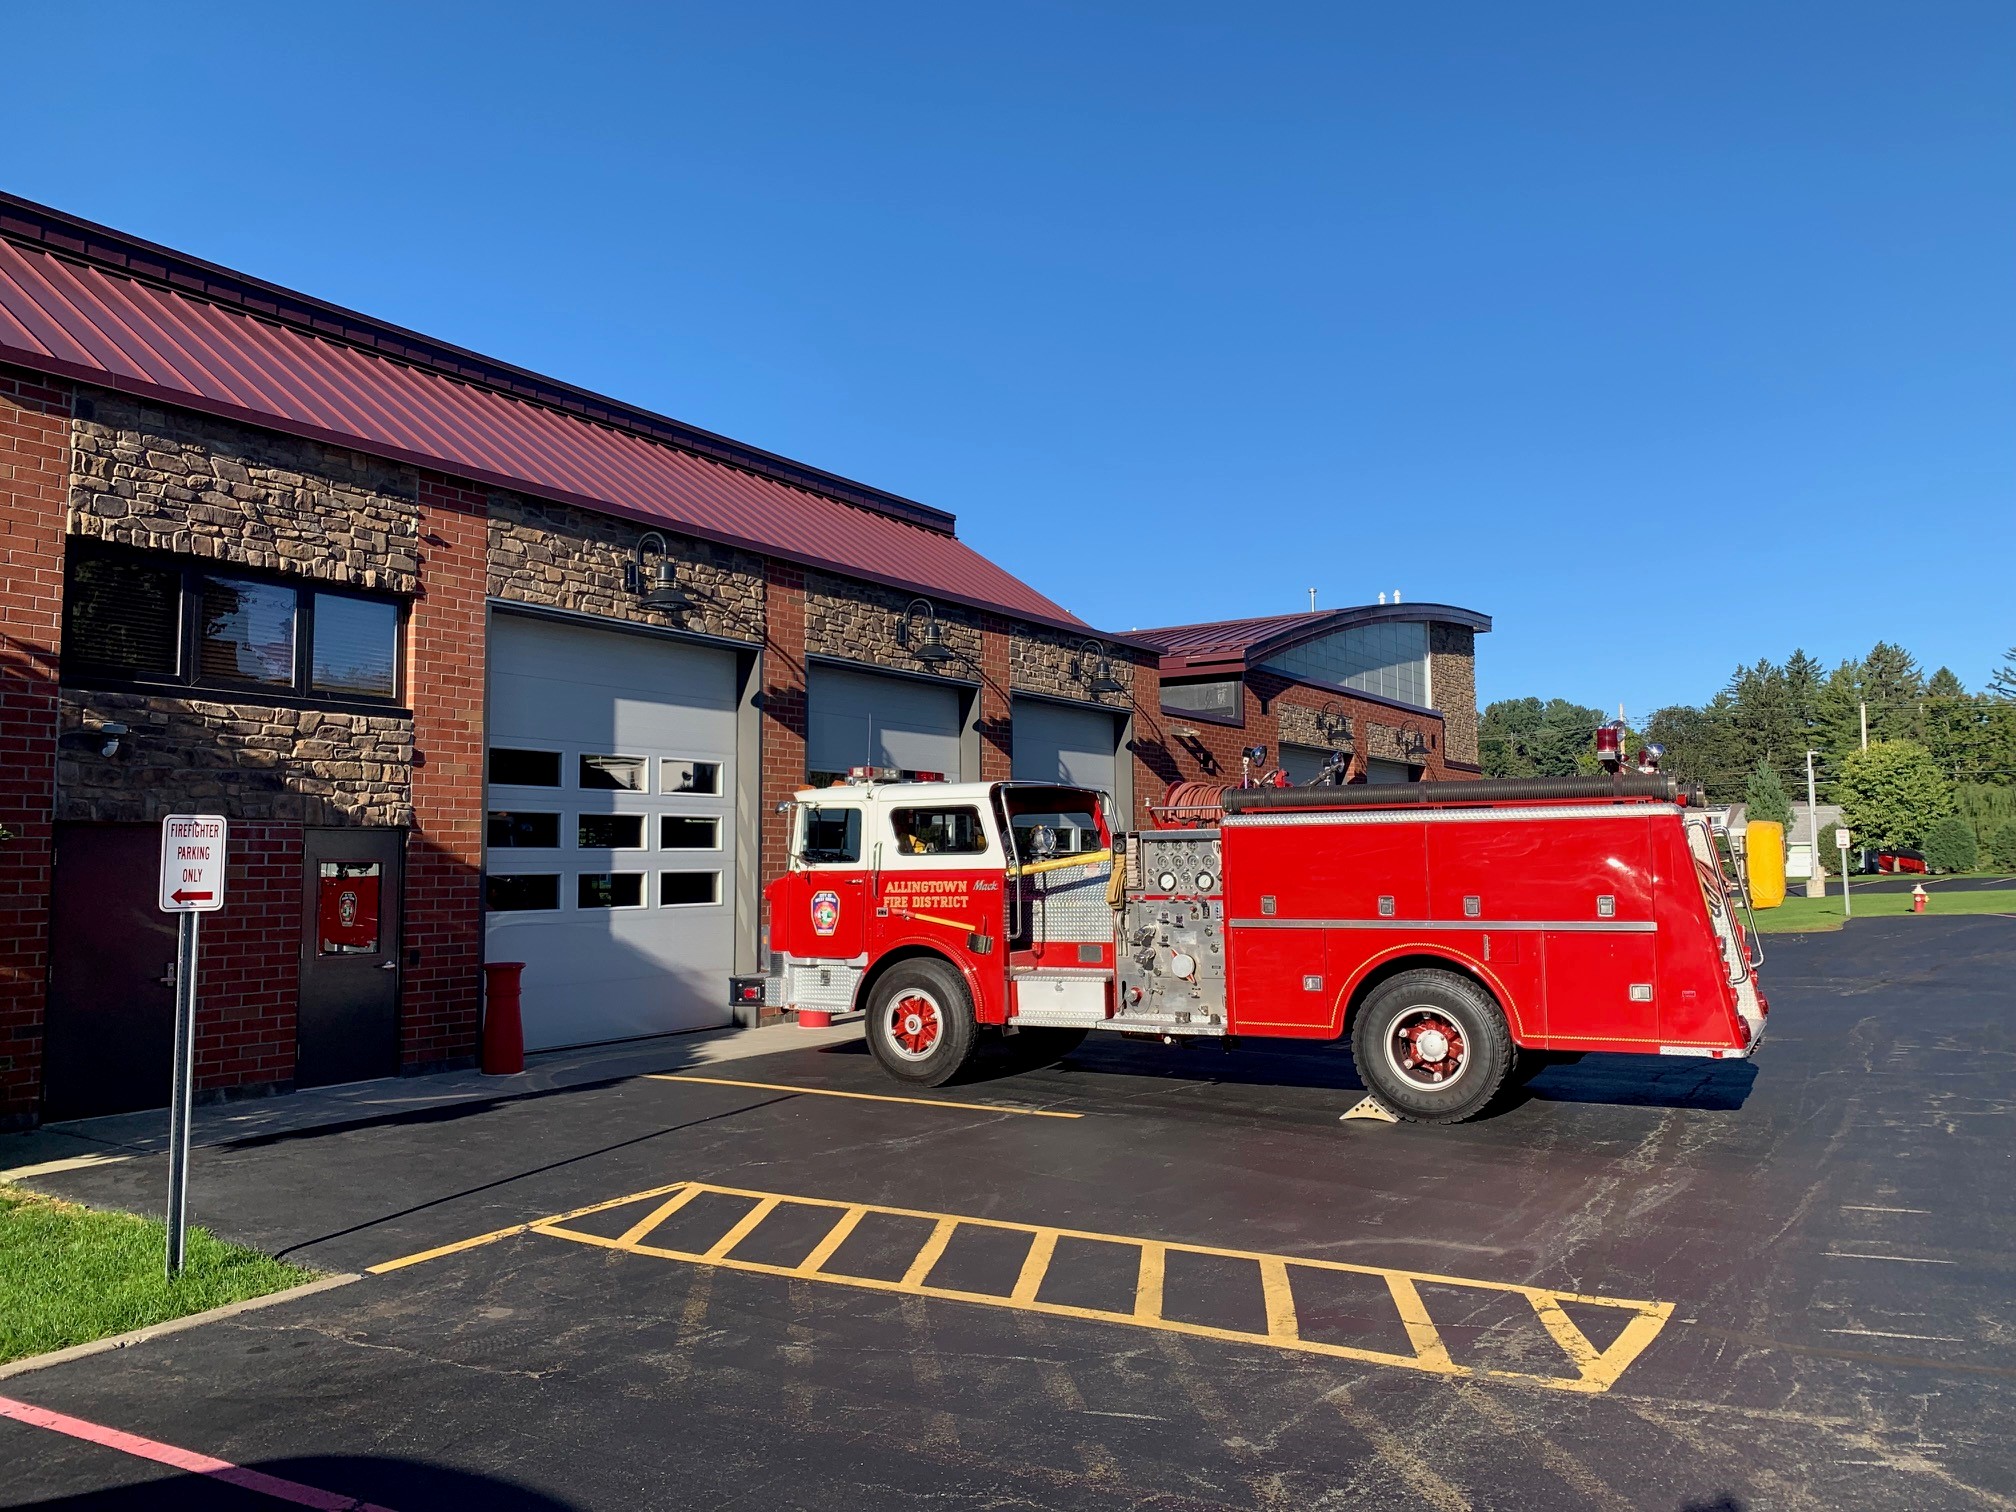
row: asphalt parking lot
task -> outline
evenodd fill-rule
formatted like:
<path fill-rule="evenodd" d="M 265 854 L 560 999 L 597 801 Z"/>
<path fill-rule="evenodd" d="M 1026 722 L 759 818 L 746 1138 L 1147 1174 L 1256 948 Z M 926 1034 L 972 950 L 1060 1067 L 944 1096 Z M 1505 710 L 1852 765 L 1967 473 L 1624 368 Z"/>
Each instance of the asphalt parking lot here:
<path fill-rule="evenodd" d="M 1238 1508 L 2005 1508 L 2016 1506 L 2016 1267 L 2011 1264 L 2016 922 L 1994 918 L 1871 920 L 1841 933 L 1770 938 L 1771 1036 L 1755 1064 L 1597 1058 L 1548 1072 L 1495 1117 L 1451 1129 L 1338 1121 L 1358 1093 L 1341 1054 L 1092 1044 L 1054 1067 L 990 1075 L 910 1099 L 854 1044 L 248 1141 L 200 1153 L 191 1203 L 219 1231 L 328 1271 L 377 1271 L 316 1295 L 0 1382 L 0 1396 L 327 1493 L 326 1506 L 557 1508 L 1097 1507 Z M 272 1497 L 23 1421 L 0 1419 L 1 1504 L 12 1507 L 275 1507 Z M 37 1179 L 38 1187 L 100 1205 L 157 1206 L 162 1162 L 149 1158 Z"/>

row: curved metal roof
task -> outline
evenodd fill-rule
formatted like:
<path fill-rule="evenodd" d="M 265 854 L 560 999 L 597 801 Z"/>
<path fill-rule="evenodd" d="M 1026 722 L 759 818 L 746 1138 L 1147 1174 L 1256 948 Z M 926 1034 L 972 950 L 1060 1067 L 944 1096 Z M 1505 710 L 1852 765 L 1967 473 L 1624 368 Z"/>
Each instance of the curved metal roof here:
<path fill-rule="evenodd" d="M 0 194 L 0 362 L 330 443 L 913 592 L 1082 632 L 1089 628 L 1070 612 L 956 539 L 951 515 L 478 356 Z"/>
<path fill-rule="evenodd" d="M 1472 610 L 1445 604 L 1423 602 L 1386 605 L 1370 605 L 1131 631 L 1130 638 L 1162 650 L 1163 675 L 1222 665 L 1252 665 L 1299 644 L 1353 625 L 1390 621 L 1451 623 L 1482 633 L 1492 630 L 1491 617 Z"/>

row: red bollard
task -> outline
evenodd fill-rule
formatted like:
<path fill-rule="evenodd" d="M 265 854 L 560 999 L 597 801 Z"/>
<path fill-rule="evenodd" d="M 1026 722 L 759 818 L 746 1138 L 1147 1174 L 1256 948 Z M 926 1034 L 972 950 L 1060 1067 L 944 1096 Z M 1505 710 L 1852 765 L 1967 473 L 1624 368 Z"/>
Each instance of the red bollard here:
<path fill-rule="evenodd" d="M 524 1071 L 524 1050 L 521 1011 L 521 976 L 525 962 L 491 962 L 483 966 L 486 981 L 481 1046 L 481 1072 L 487 1075 L 513 1075 Z"/>

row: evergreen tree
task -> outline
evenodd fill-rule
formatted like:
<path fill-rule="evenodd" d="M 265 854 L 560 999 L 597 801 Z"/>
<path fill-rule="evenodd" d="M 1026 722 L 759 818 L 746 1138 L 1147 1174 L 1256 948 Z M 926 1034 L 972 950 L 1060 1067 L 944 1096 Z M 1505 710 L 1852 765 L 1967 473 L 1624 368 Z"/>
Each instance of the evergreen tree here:
<path fill-rule="evenodd" d="M 1859 708 L 1865 694 L 1864 670 L 1860 662 L 1844 661 L 1831 672 L 1815 693 L 1816 724 L 1811 747 L 1823 752 L 1830 759 L 1822 765 L 1830 773 L 1840 758 L 1860 747 Z"/>
<path fill-rule="evenodd" d="M 1797 738 L 1799 759 L 1802 763 L 1804 750 L 1813 748 L 1813 739 L 1818 727 L 1817 697 L 1825 675 L 1818 661 L 1800 649 L 1795 649 L 1785 664 L 1784 671 L 1788 709 Z"/>
<path fill-rule="evenodd" d="M 1990 696 L 1999 700 L 2016 701 L 2016 647 L 2012 647 L 2005 654 L 2002 664 L 1991 676 L 1987 690 Z"/>
<path fill-rule="evenodd" d="M 1911 740 L 1921 738 L 1921 704 L 1926 691 L 1925 680 L 1915 660 L 1902 647 L 1879 641 L 1863 661 L 1863 698 L 1868 706 L 1869 740 Z"/>
<path fill-rule="evenodd" d="M 1790 846 L 1792 813 L 1790 801 L 1776 770 L 1767 758 L 1759 757 L 1749 776 L 1745 789 L 1745 800 L 1748 820 L 1754 823 L 1759 820 L 1775 822 L 1781 826 L 1780 843 Z"/>
<path fill-rule="evenodd" d="M 1942 666 L 1926 684 L 1920 723 L 1923 742 L 1950 781 L 1965 781 L 1975 775 L 1981 760 L 1982 737 L 1985 726 L 1985 701 L 1970 698 L 1954 672 Z"/>
<path fill-rule="evenodd" d="M 1545 702 L 1532 697 L 1494 702 L 1484 709 L 1479 729 L 1480 763 L 1489 777 L 1568 776 L 1577 773 L 1582 752 L 1593 749 L 1594 730 L 1604 721 L 1601 711 L 1556 698 Z"/>

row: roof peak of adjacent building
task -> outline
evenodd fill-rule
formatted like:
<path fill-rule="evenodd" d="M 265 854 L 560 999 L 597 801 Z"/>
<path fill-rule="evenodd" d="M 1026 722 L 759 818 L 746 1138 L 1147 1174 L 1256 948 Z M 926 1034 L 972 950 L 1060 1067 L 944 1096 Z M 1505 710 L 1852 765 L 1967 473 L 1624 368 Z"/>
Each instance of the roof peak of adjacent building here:
<path fill-rule="evenodd" d="M 176 293 L 229 306 L 325 340 L 339 342 L 583 419 L 623 430 L 811 492 L 945 534 L 957 535 L 954 513 L 795 460 L 334 303 L 0 190 L 0 236 L 118 274 L 160 285 Z"/>
<path fill-rule="evenodd" d="M 1163 649 L 1167 672 L 1169 657 L 1221 660 L 1267 654 L 1333 629 L 1384 621 L 1451 623 L 1482 633 L 1492 630 L 1491 617 L 1473 610 L 1435 601 L 1380 603 L 1131 630 L 1131 638 Z"/>

